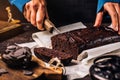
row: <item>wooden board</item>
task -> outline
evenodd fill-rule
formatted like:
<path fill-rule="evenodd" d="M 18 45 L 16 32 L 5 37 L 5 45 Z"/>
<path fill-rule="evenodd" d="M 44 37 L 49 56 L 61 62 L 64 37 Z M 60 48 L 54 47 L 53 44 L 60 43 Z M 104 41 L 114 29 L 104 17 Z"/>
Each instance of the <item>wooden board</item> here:
<path fill-rule="evenodd" d="M 20 24 L 9 23 L 6 21 L 0 21 L 0 33 L 3 33 L 15 28 L 17 28 L 21 26 Z"/>
<path fill-rule="evenodd" d="M 48 68 L 47 66 L 46 68 L 44 62 L 37 58 L 33 56 L 32 58 L 32 62 L 30 66 L 29 66 L 32 71 L 34 72 L 32 76 L 27 76 L 23 74 L 23 70 L 10 68 L 6 66 L 6 65 L 1 59 L 0 62 L 0 68 L 3 68 L 7 70 L 8 72 L 8 73 L 0 75 L 0 80 L 32 80 L 37 78 L 39 80 L 38 78 L 39 78 L 44 74 L 47 79 L 50 80 L 61 80 L 62 78 L 62 68 L 57 68 L 57 70 L 56 70 L 52 67 Z"/>
<path fill-rule="evenodd" d="M 6 21 L 0 21 L 0 41 L 10 38 L 17 35 L 18 34 L 23 32 L 23 29 L 21 25 L 19 24 L 9 23 Z"/>

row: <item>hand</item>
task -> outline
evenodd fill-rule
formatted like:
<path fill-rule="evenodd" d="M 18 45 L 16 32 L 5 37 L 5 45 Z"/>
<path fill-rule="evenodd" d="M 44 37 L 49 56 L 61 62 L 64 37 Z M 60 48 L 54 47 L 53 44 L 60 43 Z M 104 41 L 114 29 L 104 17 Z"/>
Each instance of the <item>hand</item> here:
<path fill-rule="evenodd" d="M 101 11 L 97 14 L 94 26 L 97 27 L 99 27 L 101 25 L 104 13 L 107 12 L 108 12 L 109 16 L 110 15 L 112 23 L 112 27 L 111 28 L 116 31 L 118 31 L 118 34 L 120 34 L 120 7 L 119 3 L 107 2 L 106 2 L 103 7 L 103 10 Z"/>
<path fill-rule="evenodd" d="M 44 30 L 43 25 L 44 18 L 48 18 L 47 7 L 46 9 L 46 4 L 45 0 L 33 0 L 29 1 L 29 2 L 25 4 L 24 11 L 23 13 L 25 18 L 26 18 L 29 23 L 30 21 L 32 25 L 36 27 L 40 30 Z"/>

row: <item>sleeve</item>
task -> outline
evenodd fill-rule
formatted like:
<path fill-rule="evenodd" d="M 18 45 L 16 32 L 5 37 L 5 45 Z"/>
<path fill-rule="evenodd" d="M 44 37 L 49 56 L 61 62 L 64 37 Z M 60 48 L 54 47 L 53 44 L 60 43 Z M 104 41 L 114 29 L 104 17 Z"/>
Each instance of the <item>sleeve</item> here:
<path fill-rule="evenodd" d="M 106 2 L 115 2 L 120 3 L 120 0 L 98 0 L 97 12 L 101 11 L 101 10 L 103 6 Z"/>
<path fill-rule="evenodd" d="M 13 5 L 15 5 L 22 13 L 24 5 L 31 0 L 9 0 L 9 2 Z"/>

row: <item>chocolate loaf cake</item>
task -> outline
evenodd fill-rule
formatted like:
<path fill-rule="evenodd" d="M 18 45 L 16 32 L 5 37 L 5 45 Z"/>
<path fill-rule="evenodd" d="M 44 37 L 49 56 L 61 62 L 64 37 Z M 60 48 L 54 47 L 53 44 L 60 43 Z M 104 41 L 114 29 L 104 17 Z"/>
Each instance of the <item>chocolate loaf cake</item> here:
<path fill-rule="evenodd" d="M 113 30 L 106 27 L 94 28 L 96 27 L 92 27 L 88 28 L 75 30 L 72 31 L 59 34 L 52 37 L 51 38 L 52 48 L 56 50 L 62 51 L 63 52 L 72 54 L 74 59 L 76 59 L 78 55 L 79 54 L 84 50 L 89 49 L 91 48 L 100 46 L 111 43 L 118 42 L 120 41 L 120 36 L 116 33 L 118 32 L 113 31 Z"/>
<path fill-rule="evenodd" d="M 38 47 L 40 48 L 35 48 L 34 50 L 34 54 L 39 58 L 46 62 L 47 62 L 51 61 L 49 60 L 56 57 L 60 60 L 61 60 L 61 64 L 62 62 L 65 66 L 66 65 L 70 63 L 72 59 L 72 55 L 71 54 L 67 54 L 63 52 L 61 52 L 56 50 L 43 47 Z"/>

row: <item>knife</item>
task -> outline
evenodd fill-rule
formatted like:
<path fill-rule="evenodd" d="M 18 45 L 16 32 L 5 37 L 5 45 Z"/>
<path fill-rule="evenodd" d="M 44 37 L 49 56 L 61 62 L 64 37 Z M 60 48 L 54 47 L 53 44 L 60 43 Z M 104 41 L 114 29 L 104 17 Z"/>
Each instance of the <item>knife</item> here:
<path fill-rule="evenodd" d="M 45 29 L 51 33 L 53 33 L 53 30 L 58 31 L 56 32 L 61 33 L 55 26 L 49 19 L 45 19 L 44 24 Z"/>
<path fill-rule="evenodd" d="M 57 33 L 61 33 L 55 26 L 49 19 L 45 19 L 43 25 L 44 28 L 51 33 L 53 33 L 54 29 Z M 19 23 L 22 25 L 33 25 L 30 23 Z"/>

